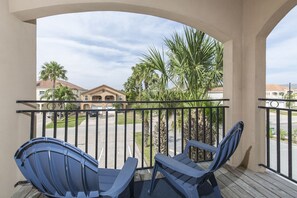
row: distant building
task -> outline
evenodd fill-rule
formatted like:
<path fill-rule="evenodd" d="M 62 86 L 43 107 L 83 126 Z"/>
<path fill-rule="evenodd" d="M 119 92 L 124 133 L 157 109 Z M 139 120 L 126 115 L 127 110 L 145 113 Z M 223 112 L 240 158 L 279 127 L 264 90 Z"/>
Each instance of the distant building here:
<path fill-rule="evenodd" d="M 223 97 L 223 87 L 217 87 L 215 88 L 214 88 L 208 91 L 208 94 L 209 98 L 214 99 L 222 99 Z"/>
<path fill-rule="evenodd" d="M 41 80 L 36 82 L 36 100 L 42 100 L 42 96 L 44 96 L 45 92 L 50 89 L 52 89 L 52 81 L 50 80 L 45 81 Z M 60 85 L 65 86 L 71 89 L 72 89 L 74 94 L 77 95 L 77 99 L 79 99 L 81 93 L 86 91 L 87 90 L 83 88 L 72 83 L 65 81 L 60 80 L 56 80 L 56 87 Z M 38 103 L 38 109 L 43 109 L 44 107 L 44 103 Z"/>
<path fill-rule="evenodd" d="M 279 99 L 283 99 L 286 94 L 288 93 L 289 89 L 290 88 L 281 85 L 273 84 L 266 84 L 266 98 Z M 217 87 L 208 91 L 208 94 L 209 98 L 214 99 L 222 99 L 223 97 L 223 87 Z M 278 107 L 285 107 L 285 102 L 273 102 L 267 101 L 266 104 L 266 106 L 273 106 L 278 105 Z M 297 90 L 295 89 L 292 90 L 293 93 L 297 93 Z"/>
<path fill-rule="evenodd" d="M 83 93 L 81 93 L 80 99 L 87 102 L 81 104 L 81 109 L 98 109 L 115 108 L 114 104 L 110 103 L 88 103 L 87 101 L 126 101 L 126 94 L 121 91 L 115 89 L 106 85 L 102 85 L 87 91 Z M 120 108 L 125 108 L 127 104 L 122 104 Z"/>
<path fill-rule="evenodd" d="M 290 90 L 286 87 L 281 85 L 271 84 L 266 84 L 266 98 L 272 98 L 283 99 L 283 96 Z"/>

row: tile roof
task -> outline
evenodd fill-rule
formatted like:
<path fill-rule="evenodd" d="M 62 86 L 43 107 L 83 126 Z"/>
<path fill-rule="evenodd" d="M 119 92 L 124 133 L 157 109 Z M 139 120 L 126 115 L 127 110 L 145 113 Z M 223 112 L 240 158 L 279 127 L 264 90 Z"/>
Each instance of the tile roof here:
<path fill-rule="evenodd" d="M 266 91 L 284 91 L 288 90 L 288 88 L 284 86 L 275 84 L 266 84 Z M 210 91 L 209 89 L 209 92 L 223 92 L 223 87 L 216 87 L 214 89 L 213 87 Z"/>
<path fill-rule="evenodd" d="M 266 91 L 283 91 L 288 90 L 288 88 L 284 86 L 275 84 L 266 84 Z"/>
<path fill-rule="evenodd" d="M 72 89 L 76 89 L 78 90 L 85 91 L 87 90 L 81 87 L 66 81 L 58 80 L 56 81 L 56 85 L 61 84 L 64 86 L 66 86 Z M 36 86 L 38 88 L 52 88 L 52 81 L 50 80 L 45 81 L 41 80 L 39 81 L 37 81 Z"/>

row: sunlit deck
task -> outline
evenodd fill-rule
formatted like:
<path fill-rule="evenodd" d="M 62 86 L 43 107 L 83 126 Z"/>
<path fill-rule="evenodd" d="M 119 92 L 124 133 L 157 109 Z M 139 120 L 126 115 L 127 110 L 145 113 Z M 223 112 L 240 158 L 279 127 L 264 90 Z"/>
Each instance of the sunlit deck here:
<path fill-rule="evenodd" d="M 274 173 L 269 171 L 264 173 L 256 173 L 245 169 L 241 167 L 234 169 L 226 164 L 224 167 L 218 170 L 215 174 L 219 184 L 223 197 L 227 198 L 258 197 L 297 197 L 297 185 L 291 182 L 280 177 Z M 146 172 L 141 171 L 136 174 L 135 179 L 135 197 L 148 198 L 148 197 L 157 198 L 165 197 L 178 198 L 182 196 L 173 190 L 172 188 L 163 181 L 157 183 L 155 190 L 150 197 L 147 193 L 149 185 L 149 180 L 146 180 L 151 176 Z M 29 184 L 20 185 L 15 188 L 14 198 L 27 197 L 37 197 L 41 198 L 46 196 L 43 196 L 39 193 Z M 214 197 L 211 193 L 202 197 Z M 207 163 L 202 163 L 202 166 L 207 166 Z M 127 197 L 127 195 L 123 195 L 123 197 Z"/>

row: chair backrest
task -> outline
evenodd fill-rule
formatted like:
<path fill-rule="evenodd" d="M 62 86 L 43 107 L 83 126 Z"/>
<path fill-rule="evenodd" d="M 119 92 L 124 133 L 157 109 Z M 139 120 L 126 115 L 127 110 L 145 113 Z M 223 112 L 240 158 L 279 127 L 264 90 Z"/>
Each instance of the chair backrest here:
<path fill-rule="evenodd" d="M 65 142 L 52 138 L 46 138 L 36 138 L 29 141 L 19 148 L 15 155 L 15 159 L 18 166 L 25 178 L 30 182 L 40 191 L 47 195 L 57 197 L 99 197 L 99 181 L 97 173 L 98 171 L 98 162 L 93 158 L 79 149 Z"/>
<path fill-rule="evenodd" d="M 223 139 L 218 146 L 216 154 L 214 159 L 212 163 L 209 167 L 210 172 L 211 171 L 214 171 L 221 167 L 222 165 L 226 163 L 235 151 L 238 145 L 243 131 L 244 125 L 245 124 L 241 121 L 237 123 L 229 130 L 229 131 L 225 137 Z"/>

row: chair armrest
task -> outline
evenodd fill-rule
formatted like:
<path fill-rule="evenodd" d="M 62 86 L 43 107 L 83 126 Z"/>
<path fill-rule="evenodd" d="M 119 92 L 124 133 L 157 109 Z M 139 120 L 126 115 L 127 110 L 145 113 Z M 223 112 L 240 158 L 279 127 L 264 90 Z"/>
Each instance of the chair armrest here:
<path fill-rule="evenodd" d="M 204 150 L 209 151 L 213 153 L 216 153 L 217 149 L 217 148 L 208 144 L 206 144 L 202 142 L 193 140 L 189 140 L 186 145 L 185 151 L 184 152 L 188 153 L 189 147 L 191 146 L 199 148 Z"/>
<path fill-rule="evenodd" d="M 186 165 L 170 157 L 158 153 L 155 157 L 156 162 L 157 162 L 169 168 L 182 174 L 187 175 L 191 177 L 199 178 L 200 177 L 206 173 L 205 171 L 201 171 Z"/>
<path fill-rule="evenodd" d="M 130 183 L 133 178 L 134 178 L 134 174 L 138 163 L 138 159 L 129 157 L 125 163 L 122 169 L 116 178 L 111 188 L 108 190 L 104 192 L 100 192 L 100 195 L 104 196 L 108 196 L 115 197 L 125 190 Z"/>

